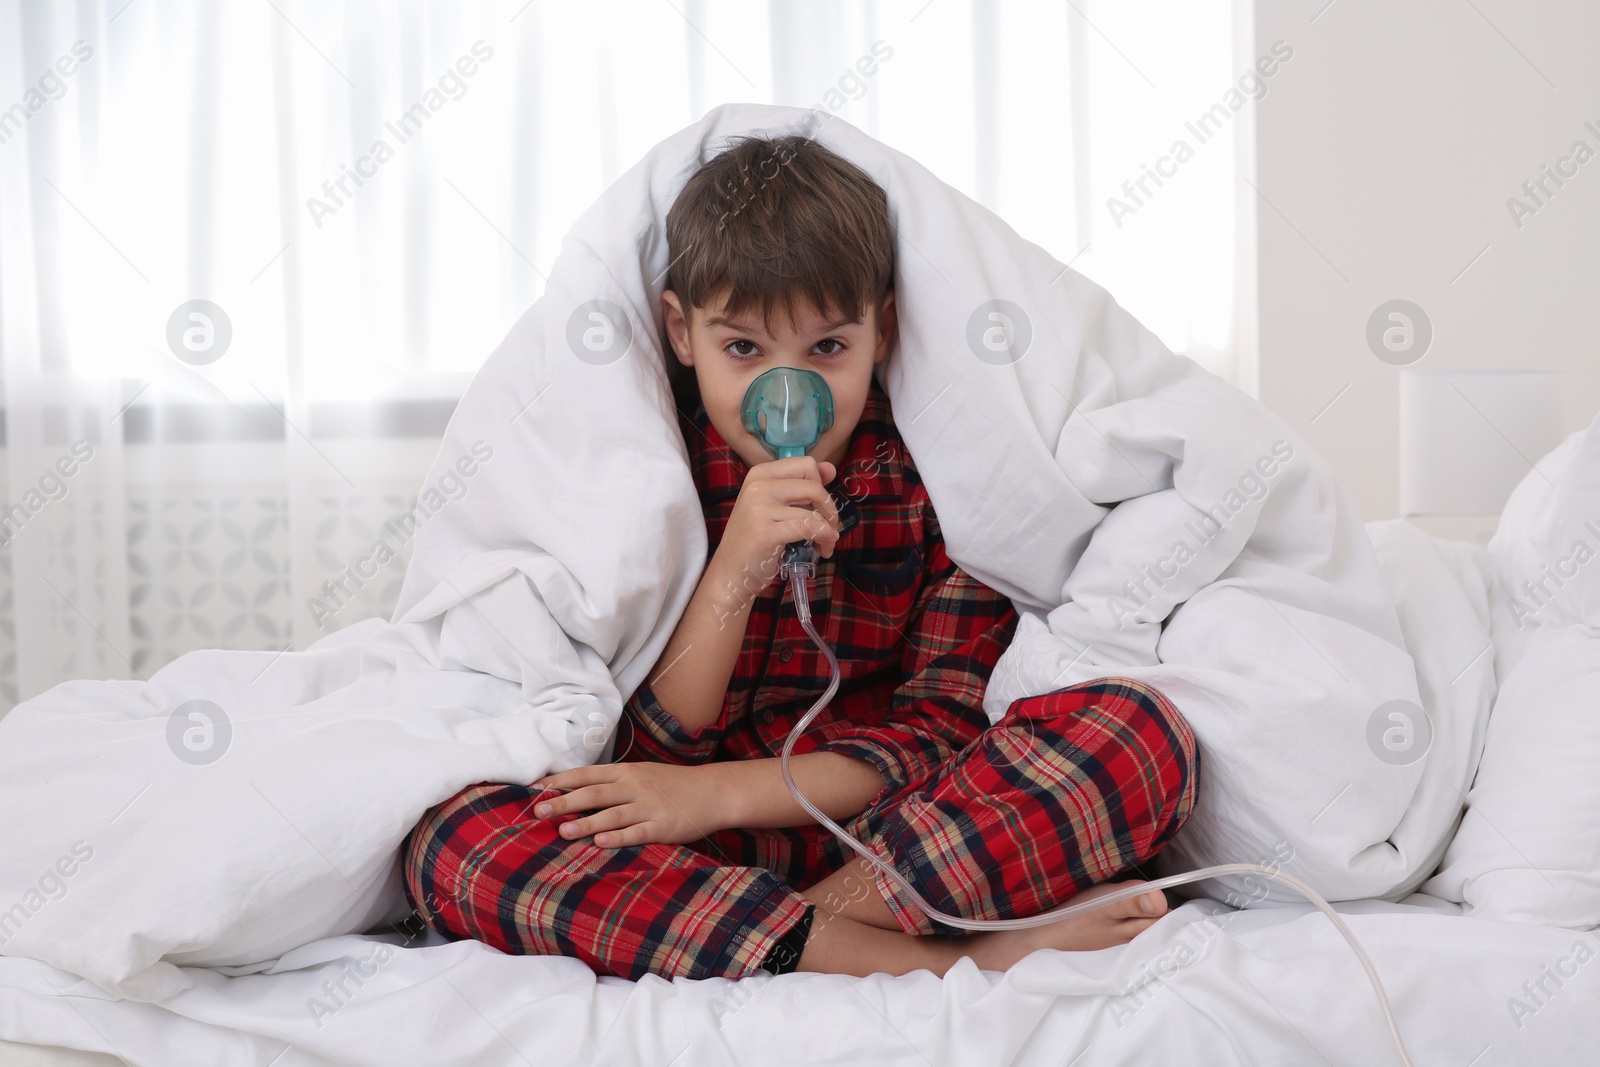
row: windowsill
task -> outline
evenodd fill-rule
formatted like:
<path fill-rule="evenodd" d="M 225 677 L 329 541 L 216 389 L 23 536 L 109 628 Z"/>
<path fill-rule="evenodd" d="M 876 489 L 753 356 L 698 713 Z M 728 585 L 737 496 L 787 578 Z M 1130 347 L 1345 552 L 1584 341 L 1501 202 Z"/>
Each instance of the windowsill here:
<path fill-rule="evenodd" d="M 315 440 L 441 438 L 460 396 L 442 396 L 311 401 L 306 425 L 288 428 L 280 403 L 174 400 L 155 402 L 141 396 L 115 420 L 125 445 L 282 441 L 291 434 Z M 65 446 L 82 435 L 85 427 L 98 428 L 87 436 L 95 444 L 107 430 L 102 416 L 88 406 L 75 423 L 68 419 L 69 407 L 55 403 L 42 408 L 44 444 Z M 0 407 L 0 442 L 8 441 L 6 411 Z"/>

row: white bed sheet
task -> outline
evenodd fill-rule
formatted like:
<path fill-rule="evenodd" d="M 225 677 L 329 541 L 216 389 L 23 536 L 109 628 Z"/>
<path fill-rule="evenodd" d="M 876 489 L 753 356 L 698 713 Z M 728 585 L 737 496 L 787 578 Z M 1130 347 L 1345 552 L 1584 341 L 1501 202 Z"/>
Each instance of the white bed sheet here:
<path fill-rule="evenodd" d="M 965 959 L 941 981 L 926 970 L 902 977 L 798 974 L 731 980 L 600 979 L 575 959 L 507 955 L 476 942 L 405 941 L 404 935 L 348 936 L 318 941 L 286 955 L 276 972 L 230 977 L 213 970 L 188 969 L 197 984 L 160 1006 L 116 999 L 40 961 L 0 957 L 0 1038 L 112 1053 L 134 1067 L 363 1064 L 491 1065 L 816 1063 L 1093 1065 L 1106 1064 L 1385 1064 L 1398 1062 L 1370 987 L 1355 957 L 1324 916 L 1305 905 L 1237 911 L 1208 900 L 1193 899 L 1128 945 L 1092 953 L 1037 952 L 1004 973 L 981 971 Z M 1375 960 L 1416 1063 L 1482 1066 L 1591 1063 L 1600 1039 L 1600 939 L 1595 933 L 1485 921 L 1460 915 L 1457 906 L 1418 894 L 1401 903 L 1357 901 L 1335 905 Z M 330 982 L 387 943 L 397 947 L 333 1014 L 317 1018 L 308 1005 Z M 1543 980 L 1547 996 L 1523 987 Z"/>
<path fill-rule="evenodd" d="M 125 1067 L 125 1061 L 109 1054 L 77 1050 L 54 1046 L 24 1045 L 0 1040 L 0 1067 Z"/>

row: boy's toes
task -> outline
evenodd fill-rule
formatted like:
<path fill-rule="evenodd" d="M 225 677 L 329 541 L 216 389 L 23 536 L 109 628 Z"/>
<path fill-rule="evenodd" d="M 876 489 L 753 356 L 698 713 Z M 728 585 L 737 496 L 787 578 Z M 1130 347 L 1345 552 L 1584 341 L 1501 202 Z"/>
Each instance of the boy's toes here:
<path fill-rule="evenodd" d="M 1087 914 L 1100 916 L 1104 920 L 1115 921 L 1152 920 L 1165 914 L 1168 908 L 1164 892 L 1156 889 L 1109 904 Z M 1140 884 L 1140 880 L 1129 880 L 1115 883 L 1106 882 L 1095 885 L 1077 894 L 1069 903 L 1078 903 L 1124 891 L 1133 885 Z"/>
<path fill-rule="evenodd" d="M 1154 890 L 1141 895 L 1130 902 L 1134 904 L 1138 910 L 1138 916 L 1156 918 L 1166 913 L 1168 906 L 1164 893 L 1159 890 Z"/>
<path fill-rule="evenodd" d="M 1122 900 L 1113 905 L 1108 906 L 1105 910 L 1109 916 L 1124 922 L 1153 921 L 1163 915 L 1168 909 L 1164 894 L 1157 889 L 1149 892 Z M 1126 888 L 1126 883 L 1116 887 Z"/>

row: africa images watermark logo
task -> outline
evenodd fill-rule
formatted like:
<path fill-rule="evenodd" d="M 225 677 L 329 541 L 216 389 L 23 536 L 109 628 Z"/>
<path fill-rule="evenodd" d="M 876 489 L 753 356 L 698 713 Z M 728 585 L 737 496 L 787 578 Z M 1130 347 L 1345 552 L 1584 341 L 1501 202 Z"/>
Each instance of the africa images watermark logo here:
<path fill-rule="evenodd" d="M 464 454 L 444 470 L 433 485 L 425 485 L 410 510 L 383 523 L 384 534 L 353 560 L 343 565 L 337 576 L 324 581 L 321 588 L 322 596 L 307 598 L 306 605 L 319 630 L 324 629 L 340 611 L 354 601 L 362 588 L 379 575 L 383 567 L 400 558 L 401 549 L 411 541 L 419 529 L 448 505 L 465 497 L 470 490 L 470 479 L 495 456 L 493 447 L 483 439 L 477 439 L 470 446 L 471 456 Z"/>
<path fill-rule="evenodd" d="M 1574 942 L 1568 953 L 1559 957 L 1552 963 L 1544 963 L 1533 978 L 1524 981 L 1519 989 L 1520 994 L 1507 997 L 1506 1007 L 1517 1030 L 1521 1030 L 1530 1018 L 1534 1017 L 1550 1004 L 1568 981 L 1576 977 L 1580 968 L 1596 956 L 1596 948 L 1591 941 L 1600 941 L 1595 932 L 1589 931 L 1590 941 L 1579 940 Z"/>
<path fill-rule="evenodd" d="M 1515 229 L 1523 228 L 1526 218 L 1536 215 L 1557 195 L 1567 182 L 1577 177 L 1581 167 L 1596 156 L 1596 150 L 1584 139 L 1578 138 L 1571 145 L 1567 154 L 1556 159 L 1554 165 L 1542 164 L 1538 175 L 1523 182 L 1520 189 L 1526 199 L 1513 196 L 1507 197 L 1506 206 Z M 1584 122 L 1584 129 L 1600 143 L 1600 127 L 1592 120 Z"/>
<path fill-rule="evenodd" d="M 1519 631 L 1532 619 L 1537 623 L 1537 616 L 1552 602 L 1563 587 L 1578 576 L 1580 569 L 1596 557 L 1597 551 L 1587 538 L 1579 537 L 1570 547 L 1567 553 L 1550 562 L 1541 563 L 1538 577 L 1525 579 L 1521 584 L 1520 595 L 1514 592 L 1505 599 L 1507 608 Z M 1584 522 L 1583 530 L 1600 545 L 1600 527 L 1592 518 Z"/>
<path fill-rule="evenodd" d="M 1232 889 L 1226 891 L 1223 901 L 1232 910 L 1205 915 L 1181 929 L 1175 942 L 1154 959 L 1148 961 L 1111 1004 L 1110 1016 L 1120 1030 L 1185 969 L 1202 959 L 1206 948 L 1233 918 L 1252 905 L 1266 899 L 1270 890 L 1263 876 L 1252 873 L 1241 879 L 1246 891 L 1240 893 Z M 1291 843 L 1282 839 L 1273 845 L 1271 854 L 1258 863 L 1267 873 L 1276 874 L 1295 857 L 1296 851 Z"/>
<path fill-rule="evenodd" d="M 28 87 L 19 101 L 0 112 L 0 145 L 5 144 L 25 129 L 28 122 L 49 104 L 62 98 L 68 91 L 67 80 L 95 55 L 93 47 L 80 38 L 71 45 L 70 55 L 63 54 L 37 78 L 37 87 Z"/>
<path fill-rule="evenodd" d="M 1260 101 L 1268 92 L 1267 80 L 1294 56 L 1293 47 L 1281 39 L 1273 42 L 1268 54 L 1258 57 L 1254 65 L 1237 79 L 1237 87 L 1229 87 L 1219 101 L 1195 118 L 1184 123 L 1184 128 L 1194 137 L 1196 144 L 1181 136 L 1174 140 L 1168 152 L 1157 158 L 1153 170 L 1149 165 L 1141 164 L 1142 172 L 1138 178 L 1123 181 L 1122 191 L 1126 198 L 1108 197 L 1106 203 L 1109 214 L 1119 230 L 1124 218 L 1137 213 L 1155 194 L 1146 184 L 1152 181 L 1158 190 L 1164 185 L 1163 178 L 1171 179 L 1177 175 L 1179 167 L 1195 157 L 1198 147 L 1208 142 L 1243 108 L 1247 100 Z"/>
<path fill-rule="evenodd" d="M 48 505 L 66 497 L 70 489 L 70 479 L 81 470 L 95 455 L 93 447 L 87 440 L 80 439 L 72 444 L 69 454 L 62 454 L 37 480 L 38 488 L 28 487 L 22 494 L 20 503 L 0 501 L 0 547 L 9 546 L 28 522 Z"/>
<path fill-rule="evenodd" d="M 306 206 L 317 229 L 321 229 L 325 217 L 333 215 L 349 201 L 367 180 L 376 176 L 379 166 L 398 156 L 396 145 L 403 146 L 422 130 L 429 119 L 452 100 L 460 100 L 468 91 L 465 79 L 476 73 L 480 62 L 485 63 L 494 55 L 494 49 L 479 38 L 470 48 L 473 58 L 463 54 L 437 81 L 437 85 L 425 91 L 420 100 L 404 110 L 398 118 L 384 123 L 384 128 L 394 137 L 395 145 L 382 135 L 374 141 L 367 153 L 356 159 L 354 166 L 343 163 L 339 177 L 323 181 L 323 199 L 313 195 L 307 199 Z"/>
<path fill-rule="evenodd" d="M 1170 581 L 1176 578 L 1184 566 L 1198 557 L 1202 549 L 1213 541 L 1248 502 L 1263 500 L 1271 490 L 1274 479 L 1295 455 L 1294 447 L 1284 439 L 1279 439 L 1223 493 L 1222 498 L 1183 524 L 1183 532 L 1173 543 L 1166 554 L 1151 563 L 1140 564 L 1141 577 L 1124 581 L 1123 594 L 1109 597 L 1110 614 L 1118 629 L 1123 629 L 1130 621 L 1136 623 L 1158 621 L 1147 617 L 1141 618 L 1140 613 Z"/>
<path fill-rule="evenodd" d="M 73 843 L 70 852 L 61 856 L 41 874 L 34 885 L 26 889 L 21 898 L 0 913 L 0 946 L 9 942 L 30 919 L 50 903 L 66 896 L 70 888 L 68 880 L 80 871 L 82 866 L 93 858 L 95 849 L 85 841 L 80 840 Z"/>

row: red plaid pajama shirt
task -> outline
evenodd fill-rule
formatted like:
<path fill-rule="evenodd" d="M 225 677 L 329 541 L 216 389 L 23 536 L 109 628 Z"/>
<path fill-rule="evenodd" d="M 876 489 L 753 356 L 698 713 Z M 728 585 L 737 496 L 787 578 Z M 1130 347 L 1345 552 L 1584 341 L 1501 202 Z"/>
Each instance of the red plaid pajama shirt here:
<path fill-rule="evenodd" d="M 832 558 L 820 558 L 810 588 L 814 623 L 839 657 L 842 681 L 834 700 L 795 743 L 794 754 L 832 750 L 878 768 L 886 783 L 864 810 L 841 825 L 884 857 L 942 912 L 985 919 L 1033 916 L 1149 858 L 1179 829 L 1192 808 L 1200 755 L 1186 721 L 1160 692 L 1128 678 L 1106 678 L 1015 701 L 992 729 L 981 706 L 988 677 L 1015 630 L 1017 615 L 1009 600 L 951 563 L 927 492 L 894 426 L 887 397 L 875 381 L 830 491 L 839 507 L 841 535 Z M 429 811 L 402 846 L 407 895 L 423 920 L 450 938 L 476 938 L 508 952 L 573 955 L 601 974 L 623 977 L 743 977 L 763 969 L 780 940 L 822 903 L 802 893 L 855 857 L 822 826 L 718 830 L 692 843 L 606 847 L 559 837 L 558 826 L 592 812 L 535 818 L 534 805 L 566 790 L 487 782 L 464 790 Z M 656 700 L 647 681 L 630 697 L 619 725 L 618 759 L 686 764 L 772 758 L 831 680 L 828 664 L 798 622 L 787 583 L 780 580 L 752 603 L 742 646 L 718 720 L 688 732 Z M 748 469 L 698 407 L 681 419 L 714 554 Z M 934 921 L 876 869 L 875 886 L 907 933 L 959 936 L 970 932 Z"/>

